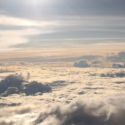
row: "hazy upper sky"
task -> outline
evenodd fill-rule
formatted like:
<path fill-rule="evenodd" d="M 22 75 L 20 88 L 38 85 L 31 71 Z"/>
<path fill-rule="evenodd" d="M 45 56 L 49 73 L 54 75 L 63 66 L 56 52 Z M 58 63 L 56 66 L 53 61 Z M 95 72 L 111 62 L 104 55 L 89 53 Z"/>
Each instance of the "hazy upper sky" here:
<path fill-rule="evenodd" d="M 57 58 L 78 56 L 85 55 L 104 55 L 108 53 L 113 53 L 111 52 L 117 53 L 120 51 L 124 51 L 125 41 L 125 0 L 0 0 L 0 53 L 1 59 L 10 58 L 21 58 L 34 57 L 39 56 L 47 58 L 52 58 L 56 57 Z"/>

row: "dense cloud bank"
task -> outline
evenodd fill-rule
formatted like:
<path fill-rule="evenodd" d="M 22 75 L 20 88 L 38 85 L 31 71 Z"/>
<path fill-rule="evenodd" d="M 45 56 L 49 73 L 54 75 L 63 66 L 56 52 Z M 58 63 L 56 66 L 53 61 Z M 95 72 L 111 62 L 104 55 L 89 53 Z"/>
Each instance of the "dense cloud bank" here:
<path fill-rule="evenodd" d="M 37 93 L 38 92 L 45 93 L 43 92 L 48 92 L 52 91 L 51 87 L 47 84 L 43 84 L 39 82 L 35 81 L 30 82 L 28 83 L 22 75 L 10 75 L 6 77 L 4 77 L 6 78 L 0 81 L 0 95 L 3 96 L 7 96 L 11 94 L 16 94 L 25 93 L 27 95 L 33 95 Z M 30 76 L 28 72 L 27 78 L 30 78 L 28 77 Z"/>
<path fill-rule="evenodd" d="M 34 125 L 41 123 L 41 124 L 46 125 L 52 124 L 57 125 L 124 125 L 125 123 L 124 114 L 125 116 L 125 108 L 124 103 L 125 99 L 124 97 L 125 95 L 116 95 L 116 100 L 115 97 L 110 98 L 105 102 L 104 100 L 99 102 L 92 100 L 93 101 L 84 100 L 84 101 L 80 99 L 66 106 L 59 105 L 45 112 L 41 112 L 38 116 L 34 123 Z M 121 107 L 122 106 L 124 107 Z"/>
<path fill-rule="evenodd" d="M 30 116 L 27 115 L 20 120 L 20 119 L 15 120 L 11 120 L 11 118 L 8 122 L 7 119 L 0 119 L 0 125 L 9 125 L 125 125 L 125 117 L 124 119 L 125 113 L 125 104 L 124 106 L 125 98 L 125 94 L 121 93 L 114 95 L 105 99 L 99 101 L 89 99 L 89 100 L 81 98 L 75 100 L 69 104 L 58 104 L 45 109 L 38 112 L 33 116 L 29 115 Z M 21 115 L 24 111 L 24 115 L 32 110 L 27 108 L 22 110 L 14 112 L 18 114 L 21 112 Z M 6 112 L 5 117 L 7 114 Z M 39 108 L 41 107 L 36 107 Z"/>

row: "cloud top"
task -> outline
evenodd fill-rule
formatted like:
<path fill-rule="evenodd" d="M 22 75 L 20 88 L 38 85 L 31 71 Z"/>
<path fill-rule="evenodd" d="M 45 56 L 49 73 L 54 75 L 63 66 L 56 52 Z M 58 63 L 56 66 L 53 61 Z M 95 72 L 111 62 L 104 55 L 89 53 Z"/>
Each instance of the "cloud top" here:
<path fill-rule="evenodd" d="M 38 92 L 44 93 L 45 92 L 51 92 L 52 90 L 52 88 L 47 84 L 43 84 L 40 82 L 35 81 L 29 82 L 28 83 L 22 75 L 8 75 L 10 76 L 6 76 L 5 79 L 1 80 L 0 83 L 0 95 L 3 96 L 7 96 L 11 94 L 16 94 L 25 93 L 27 95 L 34 95 Z M 27 78 L 29 78 L 29 74 L 28 72 Z"/>
<path fill-rule="evenodd" d="M 73 65 L 75 67 L 82 67 L 80 68 L 85 67 L 90 67 L 90 66 L 87 61 L 88 60 L 78 60 L 80 61 L 76 61 Z"/>

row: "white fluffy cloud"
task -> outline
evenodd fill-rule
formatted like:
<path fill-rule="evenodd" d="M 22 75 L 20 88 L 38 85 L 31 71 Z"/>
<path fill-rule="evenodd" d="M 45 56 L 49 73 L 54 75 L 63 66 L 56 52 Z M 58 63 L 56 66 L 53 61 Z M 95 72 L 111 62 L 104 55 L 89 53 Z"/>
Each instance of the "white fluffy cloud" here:
<path fill-rule="evenodd" d="M 103 98 L 102 100 L 92 99 L 87 99 L 79 98 L 73 101 L 69 104 L 59 103 L 53 106 L 43 109 L 40 110 L 40 106 L 35 107 L 37 108 L 29 107 L 18 107 L 15 109 L 14 110 L 6 109 L 0 110 L 5 112 L 3 113 L 2 114 L 2 118 L 0 118 L 0 124 L 3 125 L 3 124 L 8 125 L 23 125 L 21 124 L 30 125 L 35 125 L 39 124 L 44 125 L 83 125 L 106 125 L 104 124 L 111 125 L 124 125 L 125 123 L 124 114 L 125 116 L 125 108 L 124 103 L 125 99 L 125 95 L 124 93 L 120 93 L 111 96 L 107 98 Z M 18 118 L 14 117 L 13 115 L 18 115 Z M 30 113 L 34 111 L 35 112 L 34 114 Z M 23 116 L 19 117 L 19 114 Z M 5 119 L 5 117 L 8 117 L 8 119 Z M 9 112 L 9 116 L 8 114 Z"/>

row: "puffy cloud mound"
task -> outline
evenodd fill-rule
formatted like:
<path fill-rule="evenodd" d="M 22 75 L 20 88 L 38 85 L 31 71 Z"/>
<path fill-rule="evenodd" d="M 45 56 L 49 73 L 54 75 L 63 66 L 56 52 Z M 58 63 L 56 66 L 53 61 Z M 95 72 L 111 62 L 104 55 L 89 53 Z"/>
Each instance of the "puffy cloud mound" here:
<path fill-rule="evenodd" d="M 95 60 L 91 63 L 94 64 L 98 64 L 102 62 L 99 60 Z"/>
<path fill-rule="evenodd" d="M 114 73 L 109 73 L 105 74 L 103 73 L 99 75 L 102 77 L 125 77 L 125 72 L 118 72 Z"/>
<path fill-rule="evenodd" d="M 117 56 L 109 56 L 108 55 L 107 60 L 109 60 L 113 62 L 125 62 L 125 52 L 119 52 Z"/>
<path fill-rule="evenodd" d="M 24 82 L 27 82 L 23 76 L 21 75 L 10 75 L 6 77 L 4 78 L 6 79 L 1 80 L 0 83 L 0 95 L 3 96 L 7 96 L 11 94 L 16 94 L 25 93 L 27 95 L 34 95 L 38 92 L 45 93 L 43 92 L 48 92 L 52 91 L 51 87 L 49 85 L 40 83 L 40 82 L 35 81 L 27 83 L 28 84 L 24 84 Z M 29 78 L 29 73 L 27 77 Z"/>
<path fill-rule="evenodd" d="M 72 65 L 75 67 L 90 67 L 90 66 L 87 61 L 88 60 L 80 60 L 76 62 Z"/>
<path fill-rule="evenodd" d="M 30 95 L 34 94 L 38 92 L 43 92 L 41 93 L 46 92 L 51 92 L 52 91 L 51 87 L 47 84 L 45 84 L 45 85 L 39 82 L 33 81 L 34 82 L 30 82 L 30 83 L 25 85 L 25 90 L 23 91 L 27 94 L 25 95 Z"/>
<path fill-rule="evenodd" d="M 19 92 L 20 91 L 22 90 L 22 86 L 23 84 L 21 83 L 25 82 L 25 80 L 22 75 L 10 75 L 6 77 L 4 78 L 6 79 L 1 80 L 0 83 L 0 94 L 5 92 L 5 90 L 6 92 L 9 87 L 14 87 L 18 88 Z"/>
<path fill-rule="evenodd" d="M 112 68 L 125 68 L 125 62 L 124 65 L 118 64 L 116 64 L 114 63 L 112 66 Z"/>
<path fill-rule="evenodd" d="M 7 91 L 5 91 L 5 92 L 0 95 L 2 96 L 7 96 L 11 94 L 18 94 L 18 88 L 16 87 L 8 87 Z"/>

